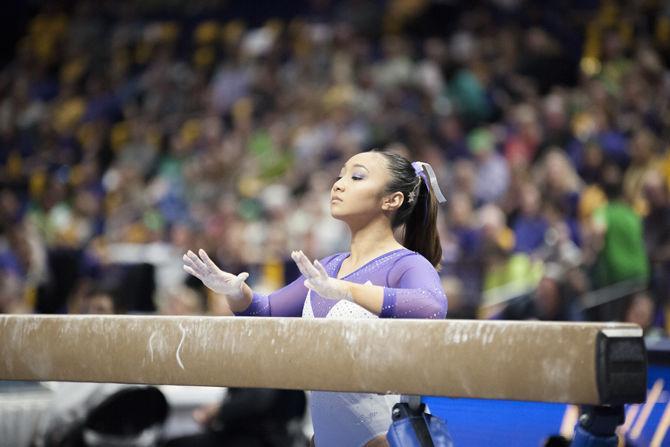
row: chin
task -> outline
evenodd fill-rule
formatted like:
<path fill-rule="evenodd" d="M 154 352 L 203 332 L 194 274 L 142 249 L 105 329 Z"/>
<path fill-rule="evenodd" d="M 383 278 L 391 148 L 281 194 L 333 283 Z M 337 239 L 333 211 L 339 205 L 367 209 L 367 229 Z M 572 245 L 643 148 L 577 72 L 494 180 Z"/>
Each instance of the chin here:
<path fill-rule="evenodd" d="M 345 217 L 342 213 L 332 209 L 332 206 L 331 208 L 331 216 L 336 219 L 340 220 L 344 220 L 344 216 Z"/>
<path fill-rule="evenodd" d="M 349 217 L 349 214 L 345 212 L 338 206 L 332 206 L 332 204 L 330 208 L 331 216 L 334 218 L 345 222 L 347 221 L 347 217 Z"/>

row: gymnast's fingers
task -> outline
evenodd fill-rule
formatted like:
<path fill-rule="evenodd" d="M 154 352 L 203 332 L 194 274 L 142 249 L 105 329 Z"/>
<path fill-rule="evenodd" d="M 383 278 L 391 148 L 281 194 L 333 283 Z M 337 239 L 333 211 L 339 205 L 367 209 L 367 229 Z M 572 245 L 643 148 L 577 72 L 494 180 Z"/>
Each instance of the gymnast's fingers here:
<path fill-rule="evenodd" d="M 200 249 L 198 253 L 199 253 L 200 257 L 203 261 L 210 269 L 215 271 L 220 270 L 217 265 L 213 262 L 206 252 L 202 249 Z"/>
<path fill-rule="evenodd" d="M 249 274 L 250 273 L 244 272 L 241 273 L 236 276 L 236 278 L 237 280 L 240 285 L 248 278 Z"/>
<path fill-rule="evenodd" d="M 190 250 L 186 253 L 190 259 L 194 264 L 197 270 L 201 270 L 204 272 L 210 271 L 207 265 L 194 253 Z"/>
<path fill-rule="evenodd" d="M 314 263 L 314 265 L 318 271 L 321 277 L 324 279 L 328 278 L 328 274 L 322 264 L 317 260 L 315 260 Z"/>
<path fill-rule="evenodd" d="M 184 254 L 182 260 L 183 258 L 183 261 L 184 265 L 189 267 L 193 270 L 197 270 L 197 267 L 192 259 L 186 254 Z"/>
<path fill-rule="evenodd" d="M 200 279 L 200 275 L 189 266 L 188 265 L 184 265 L 183 268 L 186 272 Z"/>
<path fill-rule="evenodd" d="M 320 277 L 319 272 L 309 260 L 307 256 L 301 251 L 299 251 L 299 255 L 302 263 L 305 269 L 309 274 L 308 276 L 312 278 L 313 277 Z"/>
<path fill-rule="evenodd" d="M 304 263 L 298 252 L 293 251 L 291 255 L 292 258 L 296 264 L 302 275 L 309 278 L 310 277 L 310 273 L 309 272 L 305 267 Z"/>

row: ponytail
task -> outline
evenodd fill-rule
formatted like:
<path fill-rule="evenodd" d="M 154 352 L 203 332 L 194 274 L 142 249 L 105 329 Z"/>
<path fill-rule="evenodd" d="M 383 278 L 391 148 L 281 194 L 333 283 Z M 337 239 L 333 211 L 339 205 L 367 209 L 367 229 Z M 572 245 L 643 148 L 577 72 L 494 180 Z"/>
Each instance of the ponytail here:
<path fill-rule="evenodd" d="M 444 199 L 434 178 L 434 174 L 431 168 L 429 174 L 423 172 L 419 174 L 415 166 L 402 156 L 384 151 L 375 151 L 385 156 L 391 176 L 391 180 L 387 186 L 385 193 L 402 192 L 404 197 L 403 203 L 396 212 L 391 223 L 394 229 L 403 225 L 403 244 L 407 249 L 417 252 L 426 258 L 433 266 L 438 267 L 441 261 L 442 251 L 437 226 L 437 219 L 438 203 L 436 193 L 441 202 Z M 430 182 L 437 191 L 431 191 L 427 185 L 428 181 L 423 181 L 426 174 L 431 177 Z M 428 165 L 422 165 L 428 169 Z"/>
<path fill-rule="evenodd" d="M 403 244 L 407 249 L 418 252 L 426 258 L 432 265 L 437 267 L 440 263 L 442 258 L 442 249 L 439 237 L 437 225 L 437 218 L 438 206 L 436 198 L 430 192 L 428 188 L 422 180 L 420 183 L 418 196 L 412 210 L 404 224 L 404 235 Z"/>

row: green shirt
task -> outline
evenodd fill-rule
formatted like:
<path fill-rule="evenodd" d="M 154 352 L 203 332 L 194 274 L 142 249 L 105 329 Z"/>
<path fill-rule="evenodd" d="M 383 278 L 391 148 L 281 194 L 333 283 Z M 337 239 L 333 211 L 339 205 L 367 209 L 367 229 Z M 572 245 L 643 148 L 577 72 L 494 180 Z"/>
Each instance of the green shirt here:
<path fill-rule="evenodd" d="M 611 202 L 596 210 L 594 216 L 595 222 L 605 228 L 604 244 L 596 266 L 595 279 L 598 286 L 604 286 L 626 280 L 638 279 L 642 281 L 647 281 L 649 277 L 649 265 L 644 246 L 642 220 L 631 207 L 621 202 Z"/>

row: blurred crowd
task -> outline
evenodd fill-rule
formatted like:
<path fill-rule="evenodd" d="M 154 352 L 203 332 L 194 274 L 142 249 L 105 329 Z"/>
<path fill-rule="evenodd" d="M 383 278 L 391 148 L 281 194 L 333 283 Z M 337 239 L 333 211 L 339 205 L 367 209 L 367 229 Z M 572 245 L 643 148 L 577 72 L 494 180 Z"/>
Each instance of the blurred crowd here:
<path fill-rule="evenodd" d="M 135 1 L 44 2 L 31 16 L 9 62 L 0 69 L 0 312 L 160 312 L 174 314 L 229 314 L 222 297 L 211 296 L 181 270 L 181 255 L 188 249 L 203 248 L 228 272 L 251 271 L 251 286 L 268 292 L 298 276 L 288 253 L 297 248 L 316 258 L 347 249 L 347 228 L 330 217 L 328 195 L 342 162 L 357 152 L 381 146 L 433 165 L 448 197 L 439 217 L 444 256 L 441 273 L 449 301 L 449 317 L 567 320 L 599 319 L 635 321 L 651 335 L 664 333 L 670 299 L 670 2 L 666 0 L 592 2 L 501 0 L 466 2 L 315 0 L 300 3 L 298 16 L 245 20 L 215 9 L 216 2 L 194 1 L 183 14 L 157 14 L 149 1 L 139 13 Z"/>

